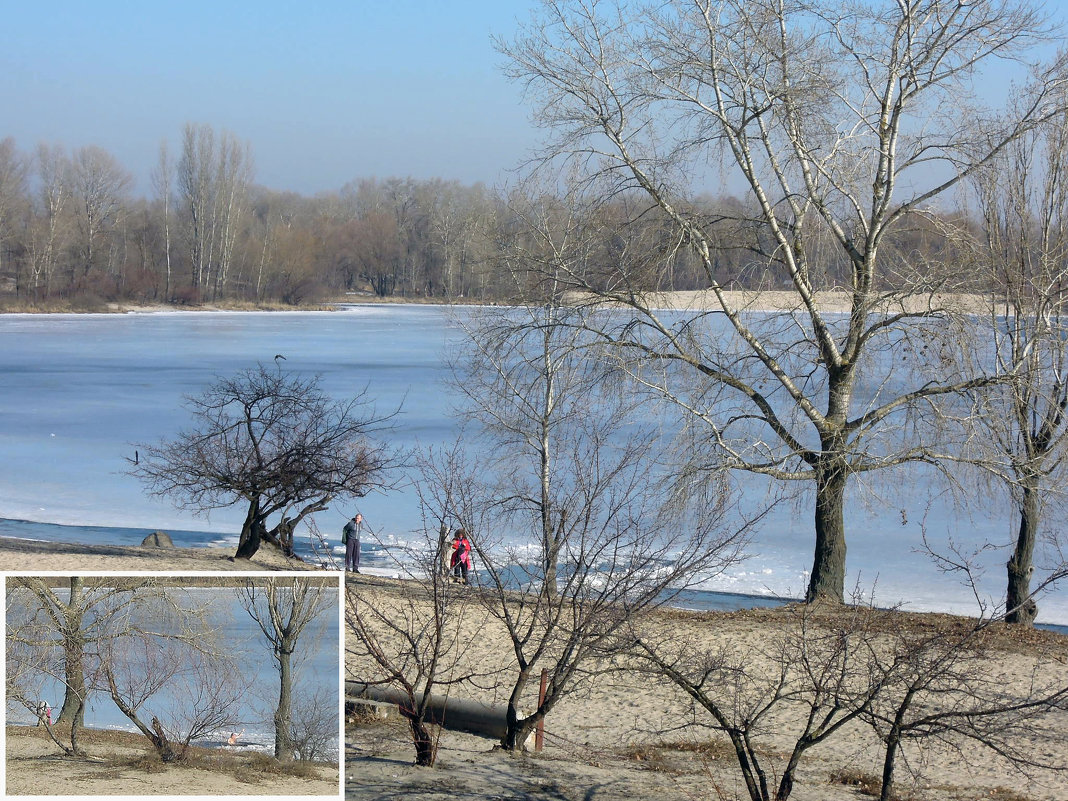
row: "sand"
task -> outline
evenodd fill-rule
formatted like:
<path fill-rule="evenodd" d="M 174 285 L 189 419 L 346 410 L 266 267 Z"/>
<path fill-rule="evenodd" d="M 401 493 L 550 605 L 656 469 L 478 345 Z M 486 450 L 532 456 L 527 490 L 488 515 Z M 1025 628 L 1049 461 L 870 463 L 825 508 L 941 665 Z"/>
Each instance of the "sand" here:
<path fill-rule="evenodd" d="M 546 750 L 512 757 L 494 748 L 494 740 L 442 730 L 438 763 L 434 769 L 417 768 L 406 725 L 401 718 L 383 720 L 363 714 L 348 718 L 345 796 L 358 800 L 401 797 L 436 801 L 460 797 L 476 801 L 531 798 L 670 801 L 747 798 L 738 768 L 724 735 L 696 724 L 709 722 L 708 713 L 693 709 L 684 696 L 661 678 L 624 669 L 589 675 L 580 689 L 554 709 L 546 721 Z M 929 740 L 924 747 L 909 745 L 899 759 L 896 788 L 899 797 L 945 801 L 973 801 L 981 797 L 1013 801 L 1068 799 L 1068 774 L 1041 768 L 1021 774 L 986 750 L 962 740 L 946 747 Z M 742 655 L 748 673 L 770 675 L 779 667 L 768 655 L 777 632 L 797 623 L 799 612 L 797 608 L 723 613 L 664 612 L 651 621 L 652 630 L 707 647 L 727 647 Z M 805 753 L 791 798 L 800 801 L 835 801 L 861 798 L 856 781 L 876 781 L 881 771 L 881 744 L 866 724 L 855 723 Z M 982 660 L 967 668 L 988 675 L 1008 688 L 1036 682 L 1068 683 L 1068 638 L 1046 632 L 1016 632 L 1002 628 Z M 500 670 L 495 681 L 453 689 L 455 696 L 502 705 L 512 670 L 509 647 L 501 628 L 474 603 L 463 610 L 465 651 L 456 670 L 489 676 Z M 1068 762 L 1068 710 L 1049 714 L 1013 743 L 1037 759 Z M 766 754 L 770 781 L 776 782 L 801 720 L 799 708 L 787 705 L 758 733 L 757 741 Z M 399 583 L 349 578 L 350 591 L 359 590 L 362 603 L 392 608 L 389 599 Z M 913 615 L 899 618 L 918 636 L 933 627 L 968 625 L 946 615 Z M 346 668 L 350 679 L 373 680 L 379 671 L 349 642 Z"/>
<path fill-rule="evenodd" d="M 899 298 L 883 300 L 877 308 L 883 312 L 907 311 L 914 313 L 934 308 L 966 314 L 989 314 L 990 298 L 982 295 L 950 294 L 915 294 Z M 723 296 L 732 309 L 756 312 L 773 312 L 794 311 L 802 307 L 801 295 L 794 291 L 770 290 L 725 290 Z M 688 291 L 648 292 L 644 297 L 645 304 L 653 309 L 688 311 L 707 311 L 721 309 L 720 301 L 710 289 Z M 815 293 L 815 304 L 823 313 L 844 314 L 850 312 L 851 294 L 844 290 L 825 290 Z M 583 296 L 575 292 L 571 299 L 577 301 Z"/>
<path fill-rule="evenodd" d="M 5 572 L 39 572 L 43 571 L 86 572 L 112 571 L 145 573 L 162 571 L 187 572 L 218 570 L 248 572 L 295 570 L 316 570 L 316 566 L 299 560 L 283 557 L 276 547 L 262 546 L 251 560 L 233 560 L 233 548 L 164 548 L 140 546 L 114 546 L 49 542 L 10 538 L 0 538 L 0 564 Z"/>
<path fill-rule="evenodd" d="M 268 772 L 252 759 L 228 759 L 225 767 L 209 758 L 199 761 L 199 766 L 164 765 L 151 755 L 152 747 L 136 745 L 137 736 L 109 737 L 98 743 L 88 732 L 86 750 L 93 761 L 65 756 L 39 728 L 8 726 L 7 730 L 6 795 L 123 796 L 166 795 L 171 796 L 338 796 L 339 770 L 335 767 L 318 765 L 311 768 L 311 776 L 294 776 Z"/>

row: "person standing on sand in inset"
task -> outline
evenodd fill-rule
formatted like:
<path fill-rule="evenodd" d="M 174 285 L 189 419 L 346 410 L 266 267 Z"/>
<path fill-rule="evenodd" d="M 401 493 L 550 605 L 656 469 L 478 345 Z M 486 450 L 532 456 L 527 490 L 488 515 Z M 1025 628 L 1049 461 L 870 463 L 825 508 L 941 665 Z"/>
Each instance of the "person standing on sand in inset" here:
<path fill-rule="evenodd" d="M 344 527 L 341 541 L 346 546 L 345 569 L 358 573 L 360 562 L 360 537 L 363 519 L 361 514 L 357 513 Z"/>
<path fill-rule="evenodd" d="M 450 564 L 453 570 L 454 578 L 465 584 L 468 584 L 468 572 L 471 567 L 471 544 L 463 528 L 457 530 L 454 536 L 453 547 Z"/>

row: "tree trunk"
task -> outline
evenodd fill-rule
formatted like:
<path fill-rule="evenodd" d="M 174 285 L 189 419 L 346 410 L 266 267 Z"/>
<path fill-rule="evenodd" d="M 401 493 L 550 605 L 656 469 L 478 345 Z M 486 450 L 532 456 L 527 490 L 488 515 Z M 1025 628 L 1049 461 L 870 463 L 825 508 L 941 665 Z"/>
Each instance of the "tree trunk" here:
<path fill-rule="evenodd" d="M 1030 582 L 1033 571 L 1033 554 L 1038 530 L 1041 520 L 1041 499 L 1036 477 L 1026 477 L 1022 485 L 1022 496 L 1019 507 L 1020 517 L 1020 525 L 1014 552 L 1007 564 L 1006 622 L 1032 627 L 1037 614 L 1037 603 L 1030 597 Z"/>
<path fill-rule="evenodd" d="M 880 801 L 890 801 L 892 795 L 893 779 L 897 752 L 900 742 L 900 735 L 895 726 L 891 731 L 887 741 L 887 745 L 884 757 L 884 762 L 881 783 Z"/>
<path fill-rule="evenodd" d="M 805 749 L 796 747 L 783 771 L 775 797 L 775 801 L 787 801 L 794 787 L 796 771 L 802 754 Z"/>
<path fill-rule="evenodd" d="M 69 724 L 74 728 L 81 728 L 84 723 L 84 709 L 86 697 L 84 670 L 84 638 L 82 630 L 82 616 L 81 599 L 84 583 L 83 577 L 75 576 L 70 578 L 70 594 L 66 610 L 64 645 L 64 673 L 65 693 L 62 709 L 54 724 Z"/>
<path fill-rule="evenodd" d="M 242 527 L 235 559 L 250 559 L 259 549 L 263 532 L 263 524 L 259 514 L 259 496 L 250 501 L 247 515 Z"/>
<path fill-rule="evenodd" d="M 805 600 L 809 603 L 819 600 L 828 600 L 840 603 L 844 601 L 844 590 L 846 559 L 846 539 L 844 517 L 845 493 L 849 474 L 841 463 L 834 462 L 830 465 L 823 464 L 816 466 L 815 548 L 813 565 Z"/>
<path fill-rule="evenodd" d="M 70 734 L 71 752 L 76 755 L 80 756 L 84 756 L 85 754 L 80 745 L 80 739 L 81 724 L 84 714 L 84 709 L 85 703 L 84 699 L 80 704 L 75 716 L 76 722 L 71 724 Z"/>
<path fill-rule="evenodd" d="M 289 643 L 283 641 L 278 650 L 278 656 L 280 680 L 279 698 L 277 707 L 274 715 L 275 735 L 275 758 L 283 762 L 293 760 L 293 751 L 290 736 L 291 708 L 292 702 L 291 696 L 292 684 L 291 658 L 292 649 Z"/>
<path fill-rule="evenodd" d="M 105 675 L 111 697 L 116 706 L 138 729 L 152 744 L 163 762 L 173 762 L 178 760 L 179 756 L 173 749 L 157 717 L 153 716 L 151 720 L 151 726 L 147 725 L 140 719 L 136 708 L 129 706 L 124 700 L 116 685 L 114 674 L 109 667 L 105 667 Z"/>
<path fill-rule="evenodd" d="M 910 686 L 899 704 L 885 741 L 886 745 L 881 783 L 880 801 L 890 801 L 892 794 L 893 780 L 897 754 L 902 740 L 902 723 L 916 693 L 916 686 Z"/>
<path fill-rule="evenodd" d="M 729 736 L 751 801 L 765 801 L 769 798 L 767 781 L 765 773 L 760 767 L 755 754 L 751 754 L 745 738 L 740 730 L 727 730 L 726 732 Z"/>
<path fill-rule="evenodd" d="M 506 731 L 500 742 L 501 748 L 512 753 L 520 748 L 530 730 L 523 731 L 523 723 L 518 714 L 518 701 L 526 684 L 526 680 L 529 673 L 529 667 L 521 668 L 506 707 Z"/>
<path fill-rule="evenodd" d="M 513 712 L 513 708 L 509 706 L 507 721 L 508 728 L 500 744 L 502 749 L 510 752 L 514 752 L 523 748 L 526 741 L 538 723 L 536 715 L 526 719 L 519 719 Z"/>
<path fill-rule="evenodd" d="M 432 767 L 436 760 L 436 752 L 432 735 L 425 725 L 423 720 L 418 715 L 410 715 L 408 719 L 416 752 L 416 764 L 425 767 Z"/>
<path fill-rule="evenodd" d="M 178 756 L 171 745 L 157 717 L 153 717 L 151 722 L 153 734 L 152 741 L 156 748 L 163 762 L 167 763 L 177 761 Z"/>

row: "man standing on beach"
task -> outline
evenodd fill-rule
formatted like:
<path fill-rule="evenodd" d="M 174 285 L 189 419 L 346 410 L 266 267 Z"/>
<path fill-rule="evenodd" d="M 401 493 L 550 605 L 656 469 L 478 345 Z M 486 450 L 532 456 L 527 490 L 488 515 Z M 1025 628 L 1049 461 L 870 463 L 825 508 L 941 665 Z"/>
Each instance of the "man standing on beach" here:
<path fill-rule="evenodd" d="M 342 537 L 342 543 L 346 545 L 345 569 L 359 573 L 360 553 L 360 537 L 363 517 L 358 512 L 344 527 Z"/>

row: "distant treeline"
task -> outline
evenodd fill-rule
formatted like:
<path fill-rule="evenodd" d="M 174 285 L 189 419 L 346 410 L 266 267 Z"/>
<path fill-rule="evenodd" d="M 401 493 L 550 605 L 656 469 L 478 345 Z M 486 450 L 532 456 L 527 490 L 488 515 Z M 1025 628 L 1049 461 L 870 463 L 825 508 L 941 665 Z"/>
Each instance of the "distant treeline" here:
<path fill-rule="evenodd" d="M 438 179 L 357 179 L 335 191 L 308 197 L 255 185 L 249 145 L 205 125 L 186 125 L 176 154 L 163 144 L 147 198 L 132 195 L 133 176 L 106 150 L 92 145 L 69 152 L 62 146 L 41 144 L 33 152 L 20 150 L 11 138 L 0 141 L 0 304 L 8 308 L 92 308 L 107 302 L 192 305 L 203 303 L 312 304 L 351 293 L 370 293 L 383 298 L 495 301 L 514 298 L 523 258 L 574 258 L 579 251 L 590 264 L 624 258 L 648 260 L 646 289 L 665 291 L 704 288 L 709 281 L 678 236 L 658 212 L 632 207 L 624 196 L 598 209 L 598 225 L 583 225 L 583 245 L 565 255 L 545 251 L 537 226 L 566 226 L 566 212 L 532 218 L 529 194 L 518 205 L 514 193 Z M 703 196 L 689 212 L 715 219 L 721 235 L 715 257 L 716 280 L 736 288 L 775 288 L 773 265 L 753 255 L 764 250 L 740 200 Z M 945 263 L 946 229 L 917 216 L 916 225 L 899 232 L 894 248 L 932 264 Z M 848 267 L 836 264 L 833 247 L 828 249 L 826 285 L 849 283 Z M 543 206 L 564 200 L 537 198 Z"/>

